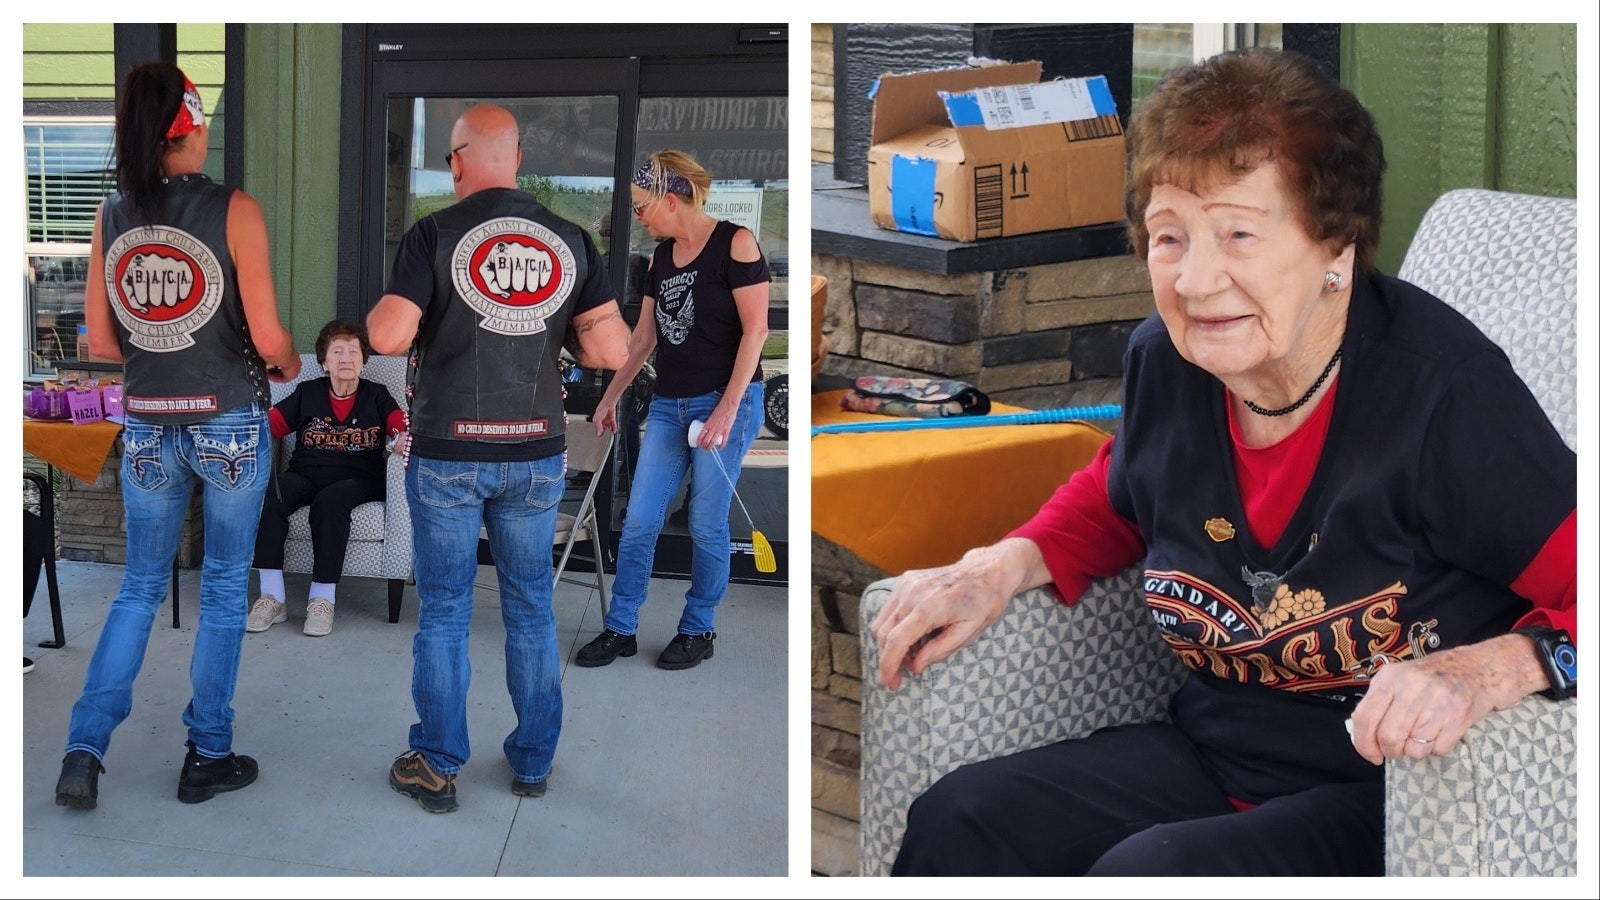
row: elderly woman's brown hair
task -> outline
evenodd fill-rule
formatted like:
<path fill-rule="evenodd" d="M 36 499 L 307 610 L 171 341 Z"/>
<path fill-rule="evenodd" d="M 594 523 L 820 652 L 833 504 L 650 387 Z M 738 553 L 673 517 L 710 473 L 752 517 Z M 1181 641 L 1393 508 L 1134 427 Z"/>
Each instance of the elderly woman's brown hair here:
<path fill-rule="evenodd" d="M 360 343 L 363 364 L 370 358 L 372 351 L 366 327 L 358 322 L 336 319 L 329 322 L 323 327 L 316 340 L 315 347 L 316 358 L 320 364 L 325 362 L 327 350 L 333 340 L 341 338 L 354 338 Z"/>
<path fill-rule="evenodd" d="M 1258 48 L 1222 54 L 1169 73 L 1132 114 L 1127 132 L 1129 162 L 1126 201 L 1132 246 L 1142 260 L 1148 253 L 1149 232 L 1143 220 L 1154 186 L 1164 183 L 1198 195 L 1244 176 L 1265 163 L 1275 163 L 1286 194 L 1295 200 L 1305 232 L 1335 252 L 1354 243 L 1354 273 L 1363 274 L 1372 270 L 1381 227 L 1384 160 L 1382 144 L 1372 117 L 1355 96 L 1305 58 L 1291 52 Z"/>

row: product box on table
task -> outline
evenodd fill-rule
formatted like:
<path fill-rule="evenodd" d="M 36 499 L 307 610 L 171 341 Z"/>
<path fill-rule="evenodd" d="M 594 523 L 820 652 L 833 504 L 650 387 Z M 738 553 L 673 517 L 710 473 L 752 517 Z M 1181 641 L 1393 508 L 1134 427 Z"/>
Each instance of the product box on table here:
<path fill-rule="evenodd" d="M 1123 220 L 1125 149 L 1123 132 L 1105 76 L 1039 82 L 1043 65 L 1037 61 L 1010 63 L 976 60 L 966 66 L 881 76 L 874 89 L 873 125 L 868 161 L 869 206 L 874 223 L 883 228 L 964 242 Z"/>

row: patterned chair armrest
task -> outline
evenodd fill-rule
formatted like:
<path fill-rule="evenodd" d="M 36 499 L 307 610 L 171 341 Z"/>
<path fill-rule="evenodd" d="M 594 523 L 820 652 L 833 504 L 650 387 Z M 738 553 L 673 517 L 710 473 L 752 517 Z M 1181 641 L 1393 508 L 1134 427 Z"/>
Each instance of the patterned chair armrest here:
<path fill-rule="evenodd" d="M 1493 713 L 1469 730 L 1452 755 L 1393 761 L 1386 764 L 1386 871 L 1390 876 L 1577 876 L 1577 795 L 1576 704 L 1533 696 L 1510 708 Z"/>
<path fill-rule="evenodd" d="M 1052 587 L 1017 594 L 1000 620 L 978 638 L 920 676 L 908 676 L 897 693 L 877 683 L 878 648 L 864 626 L 861 637 L 863 688 L 861 739 L 861 874 L 887 875 L 902 836 L 909 803 L 939 777 L 965 763 L 1026 750 L 1116 724 L 1165 719 L 1168 700 L 1182 679 L 1181 667 L 1148 618 L 1136 568 L 1096 583 L 1074 607 L 1063 607 Z M 861 599 L 861 622 L 870 623 L 891 593 L 894 578 L 872 583 Z"/>
<path fill-rule="evenodd" d="M 382 577 L 393 579 L 409 580 L 413 572 L 413 561 L 412 526 L 405 486 L 405 468 L 400 454 L 392 453 L 386 457 L 386 485 Z"/>

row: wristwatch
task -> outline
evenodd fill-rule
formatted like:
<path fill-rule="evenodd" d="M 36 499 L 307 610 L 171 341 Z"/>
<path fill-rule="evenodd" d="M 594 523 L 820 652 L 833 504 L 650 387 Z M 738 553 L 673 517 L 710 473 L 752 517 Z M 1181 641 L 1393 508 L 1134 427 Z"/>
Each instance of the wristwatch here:
<path fill-rule="evenodd" d="M 1576 691 L 1577 654 L 1571 637 L 1567 630 L 1541 626 L 1516 629 L 1516 633 L 1527 635 L 1533 641 L 1536 653 L 1551 685 L 1549 689 L 1539 692 L 1552 700 L 1564 700 L 1573 697 Z"/>

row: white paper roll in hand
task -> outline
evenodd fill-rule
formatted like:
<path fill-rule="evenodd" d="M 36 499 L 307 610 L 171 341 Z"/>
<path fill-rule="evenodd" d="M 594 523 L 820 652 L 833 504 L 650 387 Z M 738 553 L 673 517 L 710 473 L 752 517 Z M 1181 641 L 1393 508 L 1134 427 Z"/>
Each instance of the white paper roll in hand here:
<path fill-rule="evenodd" d="M 698 438 L 703 430 L 705 425 L 704 420 L 692 420 L 688 427 L 687 434 L 687 443 L 692 448 L 699 448 Z M 718 439 L 717 446 L 721 445 L 722 441 Z"/>

